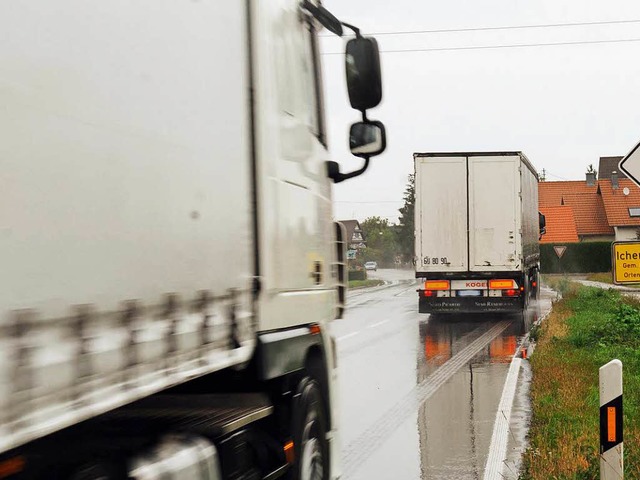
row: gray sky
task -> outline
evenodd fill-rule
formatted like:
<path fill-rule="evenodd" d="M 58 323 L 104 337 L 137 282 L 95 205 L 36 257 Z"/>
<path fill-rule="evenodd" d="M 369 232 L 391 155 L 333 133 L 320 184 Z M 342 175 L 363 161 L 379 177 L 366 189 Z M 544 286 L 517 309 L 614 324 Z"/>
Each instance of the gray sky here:
<path fill-rule="evenodd" d="M 364 218 L 378 214 L 396 223 L 408 174 L 413 172 L 412 152 L 436 151 L 523 150 L 539 171 L 546 170 L 548 180 L 583 179 L 588 163 L 597 166 L 599 156 L 624 155 L 640 141 L 640 45 L 636 42 L 562 46 L 398 53 L 382 53 L 383 101 L 368 117 L 383 121 L 387 127 L 388 145 L 385 153 L 373 159 L 369 170 L 362 176 L 334 186 L 335 218 Z M 364 33 L 632 20 L 640 20 L 640 2 L 629 1 L 555 0 L 416 1 L 402 0 L 324 0 L 323 4 L 340 19 L 359 26 Z M 640 39 L 640 22 L 633 23 L 587 26 L 377 36 L 381 51 L 472 46 Z M 358 169 L 361 162 L 348 152 L 348 126 L 359 119 L 359 114 L 350 108 L 345 86 L 343 56 L 326 54 L 344 51 L 344 41 L 336 37 L 324 37 L 321 43 L 331 155 L 346 170 Z"/>

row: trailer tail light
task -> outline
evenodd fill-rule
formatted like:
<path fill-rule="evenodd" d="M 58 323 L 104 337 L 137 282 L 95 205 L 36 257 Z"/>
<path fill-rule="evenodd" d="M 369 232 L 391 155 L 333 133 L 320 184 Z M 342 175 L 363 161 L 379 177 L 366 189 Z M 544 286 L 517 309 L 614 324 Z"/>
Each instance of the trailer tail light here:
<path fill-rule="evenodd" d="M 449 290 L 450 288 L 450 282 L 447 280 L 426 280 L 424 286 L 425 290 Z"/>
<path fill-rule="evenodd" d="M 489 289 L 499 290 L 500 289 L 512 289 L 519 288 L 515 280 L 509 279 L 493 279 L 489 281 Z"/>
<path fill-rule="evenodd" d="M 507 289 L 509 290 L 504 290 L 503 293 L 505 296 L 512 297 L 519 296 L 520 291 L 515 289 Z"/>
<path fill-rule="evenodd" d="M 436 296 L 436 292 L 432 290 L 423 290 L 423 296 L 426 297 L 432 297 Z"/>

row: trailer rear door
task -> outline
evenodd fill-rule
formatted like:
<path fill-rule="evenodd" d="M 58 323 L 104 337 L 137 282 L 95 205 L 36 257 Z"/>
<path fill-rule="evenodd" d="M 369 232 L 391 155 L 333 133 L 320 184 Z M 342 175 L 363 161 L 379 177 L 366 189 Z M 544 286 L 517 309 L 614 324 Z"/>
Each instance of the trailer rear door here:
<path fill-rule="evenodd" d="M 514 156 L 469 157 L 469 237 L 470 271 L 507 271 L 519 269 L 517 252 L 520 226 L 518 221 L 520 217 L 519 156 Z"/>
<path fill-rule="evenodd" d="M 463 156 L 456 157 L 416 156 L 415 161 L 416 202 L 415 209 L 417 272 L 461 272 L 467 270 L 467 159 Z"/>

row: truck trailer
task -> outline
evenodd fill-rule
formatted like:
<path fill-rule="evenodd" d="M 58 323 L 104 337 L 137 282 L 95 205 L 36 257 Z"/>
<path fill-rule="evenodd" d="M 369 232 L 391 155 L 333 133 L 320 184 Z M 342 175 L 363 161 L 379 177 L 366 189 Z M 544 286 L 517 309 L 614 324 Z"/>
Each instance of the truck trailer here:
<path fill-rule="evenodd" d="M 0 478 L 80 480 L 149 479 L 326 479 L 340 476 L 335 380 L 337 364 L 327 323 L 343 314 L 346 284 L 344 227 L 331 221 L 331 184 L 363 173 L 371 157 L 385 150 L 384 125 L 366 118 L 382 97 L 378 50 L 375 41 L 334 17 L 316 0 L 186 0 L 168 1 L 28 0 L 0 5 L 0 266 Z M 351 125 L 351 151 L 366 162 L 358 172 L 342 173 L 337 163 L 328 161 L 318 37 L 321 29 L 342 36 L 344 27 L 357 32 L 346 44 L 345 62 L 350 103 L 362 120 Z"/>
<path fill-rule="evenodd" d="M 538 177 L 535 169 L 522 152 L 461 152 L 457 153 L 415 153 L 415 275 L 421 284 L 418 290 L 420 313 L 524 312 L 530 300 L 537 297 L 539 288 L 539 237 L 541 233 L 541 220 L 538 213 Z"/>

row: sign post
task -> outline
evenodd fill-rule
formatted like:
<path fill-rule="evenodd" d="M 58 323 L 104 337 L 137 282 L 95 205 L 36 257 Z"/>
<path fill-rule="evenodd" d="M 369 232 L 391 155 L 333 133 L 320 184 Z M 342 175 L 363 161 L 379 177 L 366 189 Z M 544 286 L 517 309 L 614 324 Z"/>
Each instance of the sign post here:
<path fill-rule="evenodd" d="M 615 284 L 619 284 L 640 283 L 640 242 L 614 242 L 612 245 L 612 264 L 613 280 Z"/>
<path fill-rule="evenodd" d="M 600 480 L 619 480 L 623 478 L 623 421 L 622 382 L 622 364 L 620 360 L 614 359 L 599 369 L 600 427 Z"/>

